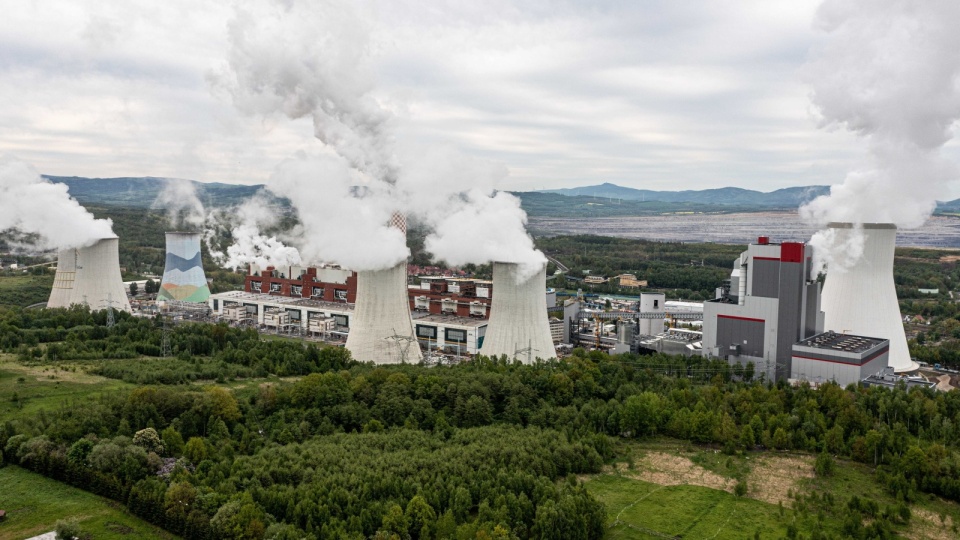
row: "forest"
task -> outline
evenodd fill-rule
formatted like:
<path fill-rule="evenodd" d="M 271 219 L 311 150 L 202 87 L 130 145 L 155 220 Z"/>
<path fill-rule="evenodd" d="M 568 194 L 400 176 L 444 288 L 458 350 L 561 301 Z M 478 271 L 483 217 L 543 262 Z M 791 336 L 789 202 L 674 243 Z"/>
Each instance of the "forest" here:
<path fill-rule="evenodd" d="M 873 466 L 875 482 L 900 503 L 886 508 L 839 492 L 843 505 L 809 500 L 797 506 L 812 509 L 810 538 L 889 538 L 910 519 L 909 504 L 928 494 L 960 502 L 960 394 L 924 390 L 790 386 L 755 378 L 751 367 L 736 370 L 719 361 L 662 356 L 610 355 L 578 349 L 566 360 L 527 365 L 483 357 L 455 366 L 378 366 L 354 362 L 346 350 L 279 341 L 261 341 L 254 331 L 187 322 L 172 330 L 173 355 L 136 387 L 18 415 L 0 426 L 3 460 L 114 499 L 139 516 L 170 531 L 191 538 L 530 538 L 601 538 L 604 533 L 604 509 L 578 479 L 620 459 L 621 442 L 667 436 L 734 455 L 791 450 L 816 454 L 819 474 L 829 474 L 837 458 Z M 163 331 L 159 322 L 118 314 L 116 326 L 105 327 L 105 314 L 74 310 L 0 310 L 0 347 L 23 363 L 71 366 L 87 361 L 107 377 L 138 376 L 138 368 L 150 365 Z M 280 374 L 293 377 L 244 385 L 245 378 Z M 833 533 L 824 524 L 833 518 L 847 524 Z"/>

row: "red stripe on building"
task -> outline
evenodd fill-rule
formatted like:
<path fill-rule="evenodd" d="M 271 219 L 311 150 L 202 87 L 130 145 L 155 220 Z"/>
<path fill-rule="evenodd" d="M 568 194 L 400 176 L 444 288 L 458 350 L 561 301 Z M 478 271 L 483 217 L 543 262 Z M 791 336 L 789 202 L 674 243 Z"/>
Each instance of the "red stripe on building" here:
<path fill-rule="evenodd" d="M 752 322 L 756 322 L 765 323 L 765 320 L 761 319 L 743 317 L 728 315 L 718 315 L 718 318 L 737 320 Z"/>
<path fill-rule="evenodd" d="M 754 260 L 773 261 L 778 261 L 778 263 L 781 259 L 777 257 L 766 257 L 754 256 L 753 258 Z"/>

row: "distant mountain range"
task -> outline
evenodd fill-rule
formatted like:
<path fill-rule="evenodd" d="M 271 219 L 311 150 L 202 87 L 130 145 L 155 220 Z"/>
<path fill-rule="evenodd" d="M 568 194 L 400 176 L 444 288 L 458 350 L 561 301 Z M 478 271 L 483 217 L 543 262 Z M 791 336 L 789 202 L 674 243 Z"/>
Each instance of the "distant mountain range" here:
<path fill-rule="evenodd" d="M 51 182 L 67 184 L 69 190 L 69 194 L 82 204 L 92 204 L 150 208 L 159 194 L 171 180 L 166 178 L 144 177 L 94 178 L 50 176 L 44 175 Z M 261 185 L 242 185 L 218 183 L 206 183 L 189 180 L 195 188 L 198 198 L 207 207 L 223 207 L 236 205 L 251 197 L 265 186 Z"/>
<path fill-rule="evenodd" d="M 532 216 L 557 217 L 586 217 L 643 215 L 671 212 L 731 212 L 794 209 L 818 196 L 829 193 L 829 186 L 807 186 L 786 188 L 766 193 L 753 190 L 731 187 L 701 190 L 661 191 L 630 188 L 610 183 L 573 188 L 514 193 L 521 198 L 524 209 Z M 145 177 L 98 178 L 45 176 L 50 181 L 67 185 L 71 196 L 83 204 L 106 205 L 145 208 L 151 207 L 159 194 L 171 180 L 166 178 Z M 238 205 L 266 186 L 200 182 L 189 180 L 195 188 L 198 197 L 206 207 L 224 207 Z M 938 203 L 937 211 L 941 213 L 960 213 L 960 199 Z M 279 203 L 285 205 L 290 202 L 280 198 Z"/>
<path fill-rule="evenodd" d="M 767 193 L 753 190 L 733 187 L 699 190 L 667 191 L 659 191 L 631 188 L 608 183 L 598 185 L 564 189 L 541 190 L 541 192 L 560 194 L 570 196 L 580 196 L 641 201 L 655 201 L 677 203 L 689 203 L 767 208 L 795 208 L 821 195 L 829 193 L 830 186 L 809 186 L 785 188 Z"/>

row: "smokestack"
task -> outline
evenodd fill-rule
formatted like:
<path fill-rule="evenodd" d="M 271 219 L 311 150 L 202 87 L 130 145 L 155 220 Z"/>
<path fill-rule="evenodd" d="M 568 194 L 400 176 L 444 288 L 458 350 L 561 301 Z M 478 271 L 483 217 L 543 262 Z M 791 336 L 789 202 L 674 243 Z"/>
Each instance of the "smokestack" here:
<path fill-rule="evenodd" d="M 355 360 L 380 364 L 419 363 L 423 358 L 413 327 L 407 291 L 407 265 L 405 261 L 384 270 L 361 271 L 357 272 L 357 292 L 355 309 L 346 344 Z M 406 233 L 406 219 L 402 214 L 394 213 L 390 225 Z"/>
<path fill-rule="evenodd" d="M 495 262 L 493 266 L 493 296 L 490 319 L 480 353 L 492 357 L 506 356 L 512 359 L 519 359 L 525 363 L 531 363 L 535 358 L 548 359 L 556 357 L 548 320 L 545 294 L 546 284 L 545 266 L 524 282 L 518 283 L 519 264 L 514 263 Z"/>
<path fill-rule="evenodd" d="M 845 271 L 828 271 L 821 297 L 822 310 L 825 314 L 824 329 L 842 333 L 882 338 L 890 340 L 889 364 L 897 373 L 916 370 L 919 366 L 911 360 L 903 327 L 893 276 L 894 253 L 897 229 L 896 225 L 887 223 L 864 224 L 860 227 L 849 223 L 828 223 L 828 229 L 835 235 L 836 245 L 856 245 L 855 235 L 863 234 L 863 253 L 857 262 Z"/>
<path fill-rule="evenodd" d="M 157 295 L 158 300 L 178 301 L 198 303 L 205 303 L 211 295 L 202 266 L 201 253 L 201 237 L 199 233 L 193 232 L 166 232 L 166 261 L 160 288 Z"/>
<path fill-rule="evenodd" d="M 119 264 L 118 237 L 102 238 L 92 245 L 85 248 L 61 250 L 58 257 L 58 267 L 48 305 L 49 308 L 68 307 L 73 304 L 86 304 L 93 310 L 101 310 L 111 306 L 115 309 L 131 312 L 131 310 L 123 284 Z"/>

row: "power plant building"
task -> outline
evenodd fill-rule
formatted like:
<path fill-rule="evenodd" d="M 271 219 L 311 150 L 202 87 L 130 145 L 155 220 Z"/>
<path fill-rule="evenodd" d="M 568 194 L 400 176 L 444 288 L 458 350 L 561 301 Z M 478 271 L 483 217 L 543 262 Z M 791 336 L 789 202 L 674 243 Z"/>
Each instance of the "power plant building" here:
<path fill-rule="evenodd" d="M 104 238 L 87 247 L 60 250 L 58 254 L 58 263 L 53 286 L 47 305 L 50 308 L 65 308 L 74 304 L 87 305 L 92 310 L 101 310 L 109 307 L 127 312 L 131 309 L 122 280 L 119 262 L 119 238 L 115 237 Z"/>
<path fill-rule="evenodd" d="M 852 245 L 862 243 L 863 248 L 862 255 L 851 268 L 829 268 L 823 288 L 822 303 L 825 314 L 824 328 L 835 332 L 874 336 L 889 340 L 889 365 L 898 373 L 916 370 L 919 366 L 911 360 L 902 322 L 893 275 L 894 254 L 897 230 L 894 224 L 873 224 L 829 223 L 827 229 L 833 233 L 835 245 Z"/>
<path fill-rule="evenodd" d="M 547 314 L 545 265 L 535 275 L 519 283 L 519 265 L 514 263 L 494 262 L 493 267 L 493 288 L 497 292 L 492 301 L 489 323 L 481 353 L 491 357 L 504 355 L 511 359 L 517 359 L 529 363 L 538 358 L 546 360 L 556 357 L 556 351 L 554 346 Z"/>
<path fill-rule="evenodd" d="M 205 303 L 211 294 L 202 265 L 201 252 L 201 237 L 199 233 L 193 232 L 166 232 L 166 254 L 165 267 L 157 297 L 161 301 L 176 301 L 196 303 Z"/>
<path fill-rule="evenodd" d="M 857 383 L 872 376 L 880 374 L 886 369 L 889 358 L 890 344 L 889 340 L 827 331 L 796 343 L 792 348 L 791 380 L 806 381 L 817 384 L 832 381 L 844 386 L 853 383 Z"/>
<path fill-rule="evenodd" d="M 720 291 L 719 298 L 703 303 L 703 353 L 708 356 L 728 359 L 731 364 L 753 362 L 757 373 L 764 373 L 768 379 L 785 379 L 790 377 L 793 344 L 823 332 L 824 317 L 820 304 L 820 284 L 809 279 L 812 254 L 812 248 L 806 244 L 793 242 L 771 243 L 767 237 L 760 237 L 757 243 L 751 244 L 734 263 L 729 286 Z"/>

